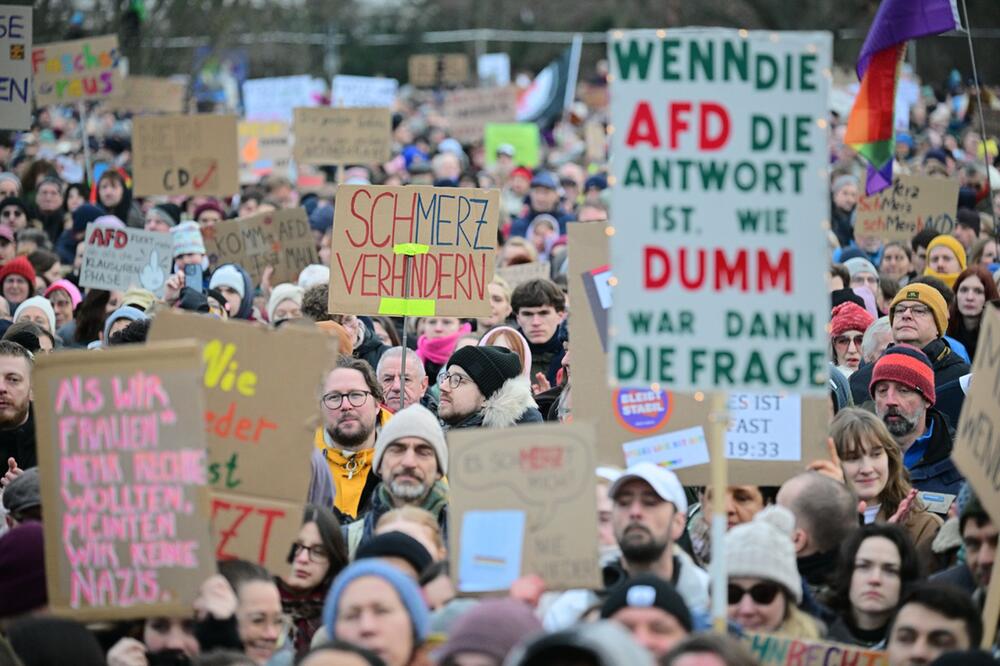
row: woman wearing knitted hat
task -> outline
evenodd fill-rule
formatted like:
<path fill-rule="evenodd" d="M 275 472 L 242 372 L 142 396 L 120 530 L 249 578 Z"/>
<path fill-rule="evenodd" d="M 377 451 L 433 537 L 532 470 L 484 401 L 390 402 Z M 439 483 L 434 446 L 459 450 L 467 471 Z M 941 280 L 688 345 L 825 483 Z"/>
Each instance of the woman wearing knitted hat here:
<path fill-rule="evenodd" d="M 797 608 L 803 597 L 802 583 L 797 566 L 795 548 L 791 538 L 795 525 L 794 515 L 783 507 L 771 506 L 758 513 L 752 521 L 734 527 L 727 532 L 725 548 L 729 581 L 728 588 L 728 617 L 746 630 L 780 634 L 794 638 L 815 639 L 820 637 L 821 631 L 816 621 Z"/>
<path fill-rule="evenodd" d="M 253 301 L 254 291 L 252 281 L 248 273 L 239 264 L 224 264 L 215 269 L 209 283 L 209 289 L 217 289 L 224 295 L 227 303 L 229 318 L 255 321 Z"/>
<path fill-rule="evenodd" d="M 942 280 L 948 287 L 953 287 L 958 274 L 965 270 L 967 266 L 965 249 L 957 239 L 951 236 L 942 234 L 934 238 L 927 246 L 927 252 L 926 267 L 924 271 L 924 275 L 932 276 Z"/>
<path fill-rule="evenodd" d="M 56 319 L 54 311 L 48 299 L 41 296 L 35 296 L 24 301 L 18 306 L 14 313 L 13 322 L 16 323 L 23 320 L 31 322 L 39 326 L 52 335 L 56 334 Z"/>
<path fill-rule="evenodd" d="M 13 311 L 21 303 L 34 295 L 36 275 L 32 266 L 26 257 L 18 256 L 4 264 L 0 271 L 0 295 L 6 299 Z"/>
<path fill-rule="evenodd" d="M 296 284 L 283 283 L 276 286 L 272 291 L 267 305 L 268 321 L 273 325 L 291 319 L 299 319 L 303 317 L 301 308 L 304 290 Z"/>
<path fill-rule="evenodd" d="M 988 270 L 978 265 L 973 265 L 962 271 L 956 278 L 953 289 L 956 296 L 949 307 L 949 318 L 947 334 L 962 343 L 968 352 L 970 359 L 974 361 L 982 319 L 986 305 L 1000 298 L 997 286 Z"/>
<path fill-rule="evenodd" d="M 830 327 L 831 349 L 832 360 L 839 370 L 848 378 L 857 369 L 863 360 L 861 347 L 864 333 L 875 320 L 869 312 L 852 302 L 844 302 L 833 309 Z"/>
<path fill-rule="evenodd" d="M 373 651 L 389 666 L 409 666 L 425 662 L 425 654 L 422 646 L 429 632 L 430 616 L 417 583 L 392 566 L 376 559 L 367 559 L 356 562 L 344 569 L 334 582 L 326 601 L 323 615 L 325 628 L 330 636 L 353 643 Z"/>
<path fill-rule="evenodd" d="M 529 606 L 521 600 L 509 598 L 483 600 L 460 616 L 451 627 L 447 642 L 433 654 L 439 666 L 464 666 L 471 664 L 478 666 L 500 666 L 509 652 L 525 638 L 543 632 L 543 626 Z"/>

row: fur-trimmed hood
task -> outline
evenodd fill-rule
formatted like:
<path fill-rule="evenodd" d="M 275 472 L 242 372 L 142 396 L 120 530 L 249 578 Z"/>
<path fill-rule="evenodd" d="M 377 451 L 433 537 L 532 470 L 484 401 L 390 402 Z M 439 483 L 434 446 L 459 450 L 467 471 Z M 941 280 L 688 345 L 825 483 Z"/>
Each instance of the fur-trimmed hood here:
<path fill-rule="evenodd" d="M 533 397 L 529 380 L 523 376 L 518 376 L 505 382 L 491 398 L 485 401 L 481 410 L 453 426 L 444 425 L 445 429 L 452 428 L 456 429 L 476 427 L 500 428 L 529 423 L 541 423 L 543 419 Z"/>

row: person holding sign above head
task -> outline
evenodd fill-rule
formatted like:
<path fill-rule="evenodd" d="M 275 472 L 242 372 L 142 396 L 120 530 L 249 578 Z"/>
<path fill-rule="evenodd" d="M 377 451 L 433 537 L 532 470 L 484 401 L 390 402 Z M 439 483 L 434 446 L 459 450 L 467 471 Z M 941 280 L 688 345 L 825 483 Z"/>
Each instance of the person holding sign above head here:
<path fill-rule="evenodd" d="M 502 347 L 490 347 L 466 346 L 455 352 L 447 362 L 447 373 L 442 377 L 440 385 L 441 392 L 438 415 L 446 430 L 451 429 L 480 427 L 497 428 L 542 422 L 542 417 L 532 396 L 530 384 L 522 375 L 520 360 L 514 352 Z"/>

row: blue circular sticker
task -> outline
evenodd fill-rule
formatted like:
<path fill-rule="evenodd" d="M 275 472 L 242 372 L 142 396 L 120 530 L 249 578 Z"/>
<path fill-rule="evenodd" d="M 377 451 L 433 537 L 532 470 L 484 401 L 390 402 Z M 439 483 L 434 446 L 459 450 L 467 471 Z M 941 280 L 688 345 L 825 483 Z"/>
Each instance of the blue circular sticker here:
<path fill-rule="evenodd" d="M 614 391 L 614 410 L 616 418 L 621 425 L 634 433 L 645 434 L 659 429 L 667 423 L 671 415 L 673 407 L 672 395 L 668 392 L 661 390 L 657 391 L 645 388 L 622 388 Z"/>

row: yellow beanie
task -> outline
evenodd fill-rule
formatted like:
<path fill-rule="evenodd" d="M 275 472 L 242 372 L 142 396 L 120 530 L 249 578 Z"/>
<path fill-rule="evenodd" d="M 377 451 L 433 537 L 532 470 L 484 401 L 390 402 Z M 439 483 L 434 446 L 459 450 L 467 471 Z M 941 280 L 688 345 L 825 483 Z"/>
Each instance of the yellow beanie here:
<path fill-rule="evenodd" d="M 930 308 L 934 317 L 939 337 L 944 335 L 948 325 L 949 317 L 946 301 L 939 291 L 930 285 L 919 283 L 904 285 L 893 299 L 889 307 L 890 326 L 894 318 L 894 309 L 897 304 L 903 301 L 917 301 Z"/>

